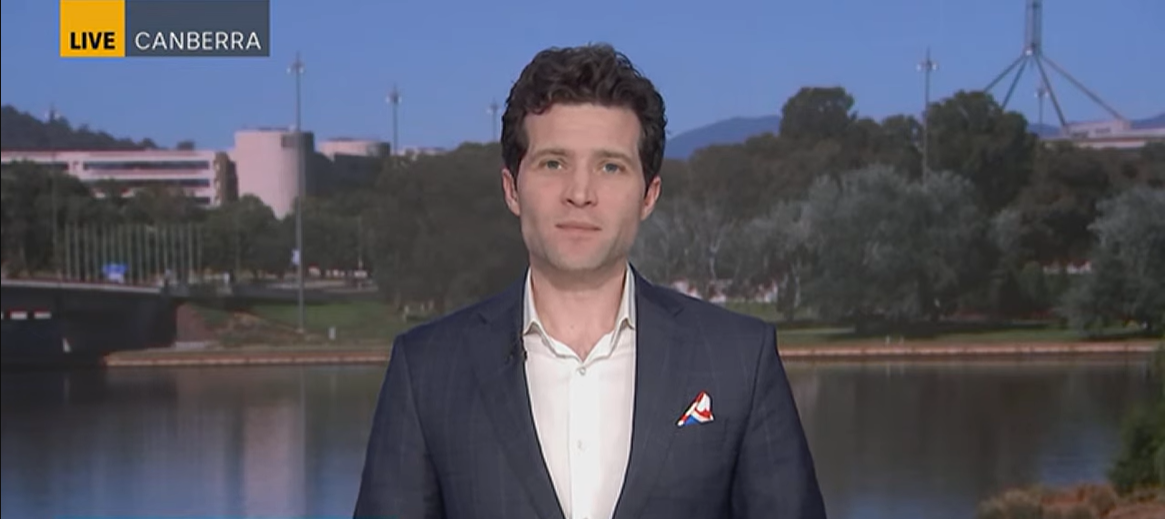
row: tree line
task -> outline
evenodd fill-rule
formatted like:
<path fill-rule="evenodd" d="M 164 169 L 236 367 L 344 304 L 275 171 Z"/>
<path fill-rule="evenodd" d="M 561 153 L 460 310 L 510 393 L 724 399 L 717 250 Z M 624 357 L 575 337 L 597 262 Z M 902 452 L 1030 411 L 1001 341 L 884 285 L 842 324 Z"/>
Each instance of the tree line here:
<path fill-rule="evenodd" d="M 762 298 L 775 304 L 785 319 L 815 319 L 863 326 L 932 323 L 962 315 L 1005 319 L 1057 317 L 1084 330 L 1132 320 L 1151 332 L 1165 325 L 1165 146 L 1157 142 L 1136 150 L 1094 149 L 1038 140 L 1021 114 L 1004 110 L 988 93 L 959 92 L 928 107 L 927 164 L 923 164 L 923 126 L 917 117 L 899 114 L 879 121 L 858 114 L 853 97 L 842 88 L 805 87 L 783 105 L 779 133 L 756 136 L 741 144 L 708 146 L 686 160 L 666 160 L 662 172 L 664 190 L 656 212 L 644 223 L 632 258 L 638 268 L 657 283 L 683 282 L 700 297 Z M 304 262 L 324 270 L 370 269 L 386 301 L 441 312 L 501 289 L 522 274 L 525 253 L 517 223 L 501 201 L 499 145 L 467 143 L 443 155 L 386 158 L 373 182 L 311 198 L 304 203 Z M 246 196 L 210 210 L 199 209 L 180 194 L 157 187 L 122 200 L 115 193 L 99 198 L 77 181 L 23 164 L 6 172 L 3 197 L 3 259 L 11 271 L 43 269 L 52 258 L 47 246 L 50 181 L 56 183 L 58 222 L 198 222 L 202 230 L 201 257 L 206 269 L 255 275 L 288 272 L 294 240 L 294 214 L 280 220 L 258 199 Z"/>

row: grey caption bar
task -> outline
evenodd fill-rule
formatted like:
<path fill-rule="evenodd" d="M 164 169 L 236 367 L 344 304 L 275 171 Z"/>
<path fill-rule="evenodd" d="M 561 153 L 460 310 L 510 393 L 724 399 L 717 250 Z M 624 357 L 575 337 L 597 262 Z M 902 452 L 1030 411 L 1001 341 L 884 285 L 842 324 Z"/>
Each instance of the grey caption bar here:
<path fill-rule="evenodd" d="M 126 0 L 126 56 L 187 57 L 270 57 L 270 0 Z"/>

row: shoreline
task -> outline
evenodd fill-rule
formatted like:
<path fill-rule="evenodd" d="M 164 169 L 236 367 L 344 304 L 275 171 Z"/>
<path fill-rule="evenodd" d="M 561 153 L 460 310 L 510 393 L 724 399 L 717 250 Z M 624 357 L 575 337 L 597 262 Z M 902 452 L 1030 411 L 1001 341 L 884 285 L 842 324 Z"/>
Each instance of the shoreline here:
<path fill-rule="evenodd" d="M 905 358 L 934 359 L 1005 357 L 1116 355 L 1149 355 L 1160 345 L 1159 340 L 1145 341 L 1077 343 L 927 343 L 890 345 L 874 344 L 785 346 L 780 348 L 780 357 L 784 360 L 837 360 Z M 361 347 L 320 345 L 316 346 L 258 346 L 231 348 L 184 349 L 180 348 L 115 352 L 100 359 L 99 366 L 109 368 L 144 367 L 274 365 L 383 364 L 389 361 L 390 346 L 367 346 Z"/>

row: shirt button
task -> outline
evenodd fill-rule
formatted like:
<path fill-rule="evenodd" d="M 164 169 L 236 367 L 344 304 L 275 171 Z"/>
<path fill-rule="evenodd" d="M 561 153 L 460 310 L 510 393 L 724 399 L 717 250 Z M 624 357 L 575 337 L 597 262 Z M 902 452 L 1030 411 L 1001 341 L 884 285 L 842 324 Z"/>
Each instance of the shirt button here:
<path fill-rule="evenodd" d="M 585 451 L 586 449 L 584 442 L 578 440 L 577 445 L 577 449 L 580 451 Z"/>
<path fill-rule="evenodd" d="M 580 367 L 576 370 L 580 376 L 585 376 L 587 371 L 586 367 L 584 366 L 585 367 Z"/>

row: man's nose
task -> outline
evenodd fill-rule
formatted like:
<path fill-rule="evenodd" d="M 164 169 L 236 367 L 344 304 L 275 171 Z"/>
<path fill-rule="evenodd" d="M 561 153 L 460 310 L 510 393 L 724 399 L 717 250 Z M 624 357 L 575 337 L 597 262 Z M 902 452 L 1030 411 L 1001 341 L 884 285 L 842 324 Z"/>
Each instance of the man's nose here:
<path fill-rule="evenodd" d="M 594 203 L 593 177 L 588 169 L 584 168 L 575 168 L 570 172 L 568 184 L 565 190 L 565 198 L 568 203 L 578 206 L 584 206 Z"/>

